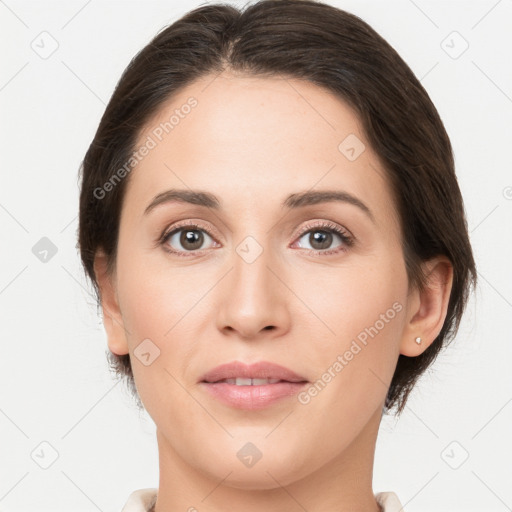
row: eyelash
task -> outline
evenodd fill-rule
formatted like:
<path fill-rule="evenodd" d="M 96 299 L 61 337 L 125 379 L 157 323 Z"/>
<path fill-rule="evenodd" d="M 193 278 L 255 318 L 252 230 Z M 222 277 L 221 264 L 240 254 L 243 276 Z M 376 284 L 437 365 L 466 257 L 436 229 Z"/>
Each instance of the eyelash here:
<path fill-rule="evenodd" d="M 167 243 L 171 236 L 186 228 L 193 231 L 204 231 L 212 238 L 214 238 L 206 228 L 200 224 L 184 222 L 186 223 L 179 223 L 173 227 L 171 231 L 165 231 L 158 240 L 158 244 L 163 246 L 164 250 L 169 253 L 181 257 L 190 257 L 205 250 L 187 251 L 177 251 L 170 249 Z M 354 246 L 354 237 L 345 230 L 330 221 L 317 221 L 307 225 L 295 237 L 299 239 L 309 232 L 320 231 L 333 232 L 339 236 L 343 243 L 348 247 Z M 341 248 L 323 250 L 305 249 L 307 253 L 315 256 L 335 254 L 347 251 L 347 248 Z"/>

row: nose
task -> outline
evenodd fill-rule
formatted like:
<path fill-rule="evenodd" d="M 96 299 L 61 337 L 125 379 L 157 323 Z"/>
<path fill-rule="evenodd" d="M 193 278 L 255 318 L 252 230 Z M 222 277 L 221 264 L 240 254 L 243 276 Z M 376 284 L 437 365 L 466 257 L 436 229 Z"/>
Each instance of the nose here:
<path fill-rule="evenodd" d="M 235 333 L 241 338 L 248 340 L 280 336 L 289 329 L 290 321 L 290 312 L 288 306 L 289 292 L 282 282 L 282 271 L 276 267 L 276 263 L 269 255 L 269 251 L 264 250 L 253 261 L 247 257 L 247 253 L 235 252 L 232 259 L 232 269 L 222 281 L 219 291 L 219 307 L 217 315 L 218 328 L 226 334 Z M 281 281 L 277 276 L 281 274 Z"/>

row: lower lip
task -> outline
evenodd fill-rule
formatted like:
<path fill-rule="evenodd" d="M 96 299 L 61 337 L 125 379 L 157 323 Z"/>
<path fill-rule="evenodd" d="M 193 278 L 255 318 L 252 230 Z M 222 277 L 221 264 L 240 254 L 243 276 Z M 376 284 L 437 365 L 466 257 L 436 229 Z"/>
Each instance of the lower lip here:
<path fill-rule="evenodd" d="M 290 382 L 282 382 L 263 385 L 239 386 L 227 383 L 213 383 L 201 382 L 201 384 L 212 396 L 229 405 L 236 408 L 251 410 L 263 409 L 279 401 L 296 395 L 303 387 L 307 385 L 307 382 L 294 383 Z"/>

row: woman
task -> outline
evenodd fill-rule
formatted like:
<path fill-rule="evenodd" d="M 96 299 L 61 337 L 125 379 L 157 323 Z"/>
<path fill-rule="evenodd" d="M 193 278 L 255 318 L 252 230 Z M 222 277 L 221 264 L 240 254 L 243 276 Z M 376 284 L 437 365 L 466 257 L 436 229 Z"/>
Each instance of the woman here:
<path fill-rule="evenodd" d="M 80 204 L 79 243 L 84 267 L 96 290 L 103 315 L 112 365 L 128 382 L 140 407 L 144 407 L 156 423 L 160 474 L 159 488 L 134 491 L 122 511 L 277 511 L 396 512 L 404 509 L 394 491 L 372 493 L 374 449 L 383 413 L 401 413 L 416 382 L 455 334 L 476 274 L 450 142 L 434 105 L 407 65 L 384 39 L 358 17 L 317 1 L 264 0 L 240 10 L 228 5 L 209 5 L 195 9 L 159 33 L 132 61 L 121 77 L 83 162 Z"/>

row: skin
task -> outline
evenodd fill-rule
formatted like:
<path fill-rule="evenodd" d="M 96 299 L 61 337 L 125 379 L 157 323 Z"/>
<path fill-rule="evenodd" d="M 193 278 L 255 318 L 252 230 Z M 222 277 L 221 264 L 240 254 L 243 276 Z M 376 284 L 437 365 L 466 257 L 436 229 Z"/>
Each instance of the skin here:
<path fill-rule="evenodd" d="M 452 266 L 442 257 L 424 263 L 431 277 L 425 291 L 410 289 L 402 252 L 400 223 L 384 169 L 363 134 L 358 117 L 342 100 L 315 84 L 289 79 L 224 74 L 202 78 L 165 103 L 140 134 L 140 143 L 192 95 L 199 103 L 132 171 L 122 208 L 116 274 L 108 276 L 104 254 L 99 250 L 95 261 L 110 351 L 119 355 L 130 353 L 136 385 L 143 404 L 156 424 L 160 471 L 157 512 L 242 510 L 246 511 L 379 512 L 372 488 L 374 453 L 383 404 L 400 353 L 412 357 L 425 350 L 443 327 L 452 281 Z M 237 410 L 216 400 L 202 390 L 197 380 L 207 371 L 227 361 L 272 361 L 287 367 L 315 383 L 366 327 L 372 326 L 395 302 L 403 308 L 376 334 L 317 395 L 304 405 L 295 396 L 258 411 Z M 200 222 L 204 239 L 201 249 L 184 257 L 167 253 L 157 239 L 179 221 Z M 289 210 L 280 206 L 286 195 L 310 190 L 333 189 L 353 194 L 370 209 L 374 220 L 352 203 L 331 202 Z M 166 203 L 144 216 L 144 210 L 156 195 L 171 188 L 198 189 L 215 194 L 222 203 L 221 211 L 181 202 Z M 349 247 L 334 232 L 328 249 L 319 249 L 311 235 L 324 228 L 301 231 L 313 221 L 329 221 L 351 233 L 356 242 Z M 350 134 L 355 134 L 366 146 L 357 160 L 349 161 L 337 147 Z M 237 252 L 238 245 L 250 234 L 264 250 L 250 265 Z M 160 349 L 160 355 L 146 367 L 133 352 L 147 337 Z M 249 441 L 258 447 L 263 457 L 250 469 L 240 462 L 236 453 Z M 187 252 L 177 234 L 166 245 L 177 251 Z M 326 256 L 322 250 L 343 250 Z M 413 340 L 419 335 L 423 340 L 420 346 Z"/>

